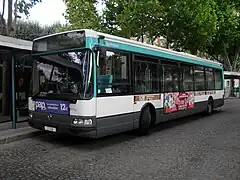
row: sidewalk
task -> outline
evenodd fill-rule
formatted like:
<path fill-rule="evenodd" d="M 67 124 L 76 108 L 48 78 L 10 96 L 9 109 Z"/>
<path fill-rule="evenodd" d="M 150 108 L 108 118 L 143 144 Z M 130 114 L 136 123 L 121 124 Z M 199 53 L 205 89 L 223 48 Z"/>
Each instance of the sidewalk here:
<path fill-rule="evenodd" d="M 29 126 L 28 123 L 29 122 L 20 122 L 16 124 L 17 128 L 18 129 L 12 129 L 12 122 L 7 122 L 5 123 L 0 123 L 0 145 L 3 144 L 12 143 L 10 142 L 18 141 L 24 139 L 42 135 L 47 134 L 46 132 L 40 131 Z"/>
<path fill-rule="evenodd" d="M 46 134 L 45 132 L 34 129 L 30 127 L 25 127 L 23 128 L 13 129 L 2 131 L 0 131 L 0 144 L 6 144 L 11 142 L 18 141 L 23 139 L 30 138 L 36 136 L 38 136 Z"/>
<path fill-rule="evenodd" d="M 5 130 L 9 130 L 12 129 L 12 123 L 10 120 L 9 122 L 1 123 L 0 124 L 0 132 Z M 16 127 L 18 128 L 29 127 L 28 123 L 26 121 L 24 122 L 20 122 L 16 123 Z"/>
<path fill-rule="evenodd" d="M 10 122 L 11 121 L 11 117 L 9 116 L 4 116 L 0 115 L 0 125 L 1 123 Z M 19 116 L 21 117 L 17 117 L 17 121 L 20 122 L 26 121 L 28 117 L 29 116 Z"/>

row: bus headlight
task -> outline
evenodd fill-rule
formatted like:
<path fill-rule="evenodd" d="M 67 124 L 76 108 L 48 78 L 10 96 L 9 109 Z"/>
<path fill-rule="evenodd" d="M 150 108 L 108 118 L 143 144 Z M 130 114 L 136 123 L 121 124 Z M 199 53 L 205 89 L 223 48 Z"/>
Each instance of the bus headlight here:
<path fill-rule="evenodd" d="M 29 119 L 32 119 L 33 117 L 33 116 L 32 112 L 29 112 Z"/>
<path fill-rule="evenodd" d="M 78 122 L 75 118 L 75 120 L 73 120 L 73 124 L 75 125 L 79 123 Z"/>
<path fill-rule="evenodd" d="M 92 119 L 86 119 L 88 120 L 84 120 L 84 125 L 92 125 Z"/>
<path fill-rule="evenodd" d="M 74 119 L 73 119 L 72 123 L 75 125 L 92 125 L 93 123 L 92 119 L 84 119 L 86 120 L 76 118 Z"/>
<path fill-rule="evenodd" d="M 84 124 L 84 120 L 80 119 L 78 121 L 79 124 Z"/>

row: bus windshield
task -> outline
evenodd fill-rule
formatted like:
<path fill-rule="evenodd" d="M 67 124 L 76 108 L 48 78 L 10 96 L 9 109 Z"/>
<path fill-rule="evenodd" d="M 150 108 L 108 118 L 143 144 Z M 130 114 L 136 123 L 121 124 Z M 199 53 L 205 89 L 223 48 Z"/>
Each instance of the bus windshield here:
<path fill-rule="evenodd" d="M 33 70 L 32 93 L 33 97 L 44 98 L 68 100 L 79 99 L 89 99 L 92 95 L 92 84 L 91 79 L 92 65 L 92 61 L 90 57 L 90 51 L 84 50 L 85 51 L 63 52 L 55 54 L 35 56 L 33 58 L 34 61 L 33 66 Z"/>

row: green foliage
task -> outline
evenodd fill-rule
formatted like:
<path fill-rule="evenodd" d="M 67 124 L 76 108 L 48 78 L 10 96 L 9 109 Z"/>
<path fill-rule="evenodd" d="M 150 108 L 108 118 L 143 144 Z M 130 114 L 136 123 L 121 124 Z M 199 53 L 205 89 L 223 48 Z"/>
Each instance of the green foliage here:
<path fill-rule="evenodd" d="M 24 14 L 25 16 L 29 16 L 29 11 L 33 6 L 42 1 L 42 0 L 18 0 L 20 1 L 16 1 L 16 5 L 15 8 L 16 8 L 15 10 L 16 14 L 18 17 L 19 18 L 21 17 L 20 14 Z"/>
<path fill-rule="evenodd" d="M 65 1 L 67 8 L 65 13 L 65 17 L 69 22 L 72 25 L 68 28 L 73 29 L 87 28 L 89 29 L 100 30 L 101 28 L 101 20 L 98 14 L 94 5 L 97 3 L 95 0 L 69 0 Z"/>
<path fill-rule="evenodd" d="M 38 22 L 28 21 L 18 21 L 16 25 L 16 30 L 15 37 L 18 38 L 32 41 L 32 40 L 41 36 L 44 36 L 49 34 L 56 33 L 57 29 L 61 28 L 64 26 L 59 23 L 58 22 L 53 24 L 49 26 L 41 26 Z"/>
<path fill-rule="evenodd" d="M 21 17 L 21 15 L 29 16 L 29 12 L 32 7 L 38 3 L 42 1 L 40 0 L 8 0 L 8 2 L 7 4 L 6 2 L 7 0 L 3 0 L 2 7 L 2 11 L 0 15 L 0 34 L 4 35 L 13 36 L 14 36 L 16 23 Z M 6 5 L 8 5 L 8 13 L 7 22 L 4 18 L 5 13 Z"/>
<path fill-rule="evenodd" d="M 155 36 L 160 33 L 163 25 L 164 13 L 164 9 L 162 5 L 155 0 L 139 0 L 137 1 L 133 0 L 132 2 L 127 5 L 126 3 L 124 6 L 123 12 L 122 10 L 120 15 L 119 13 L 117 17 L 118 18 L 116 18 L 123 35 L 125 35 L 128 37 L 140 37 L 144 35 L 147 35 L 150 39 L 151 43 L 155 37 Z"/>
<path fill-rule="evenodd" d="M 72 28 L 69 24 L 61 24 L 61 26 L 58 26 L 56 29 L 57 34 L 59 32 L 69 31 L 73 29 Z"/>
<path fill-rule="evenodd" d="M 123 35 L 119 26 L 120 26 L 117 18 L 119 17 L 124 10 L 124 7 L 127 6 L 127 0 L 105 0 L 105 4 L 106 6 L 104 10 L 103 9 L 102 22 L 104 27 L 104 31 L 108 33 L 121 36 L 128 37 L 127 35 Z"/>
<path fill-rule="evenodd" d="M 190 0 L 179 0 L 169 9 L 167 17 L 168 22 L 169 26 L 168 29 L 170 32 L 168 35 L 170 36 L 169 39 L 174 42 L 174 48 L 177 49 L 181 48 L 181 50 L 190 50 L 193 54 L 197 54 L 198 49 L 201 51 L 205 49 L 205 47 L 211 44 L 212 37 L 215 35 L 216 31 L 217 20 L 216 9 L 216 3 L 212 0 L 198 0 L 194 1 Z"/>
<path fill-rule="evenodd" d="M 217 23 L 217 32 L 214 37 L 213 35 L 212 45 L 207 47 L 207 51 L 210 55 L 224 64 L 225 69 L 229 70 L 230 71 L 239 71 L 240 69 L 240 63 L 239 65 L 240 60 L 239 55 L 240 57 L 240 17 L 237 11 L 235 4 L 229 1 L 219 1 L 221 0 L 217 1 L 218 4 L 216 13 L 218 18 Z"/>

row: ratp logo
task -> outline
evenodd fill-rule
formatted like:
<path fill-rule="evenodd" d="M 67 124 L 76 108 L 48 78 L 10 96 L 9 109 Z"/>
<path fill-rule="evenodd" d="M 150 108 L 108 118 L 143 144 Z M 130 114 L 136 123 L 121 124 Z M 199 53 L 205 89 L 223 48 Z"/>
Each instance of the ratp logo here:
<path fill-rule="evenodd" d="M 45 102 L 37 101 L 36 102 L 36 109 L 46 110 L 46 106 Z"/>

